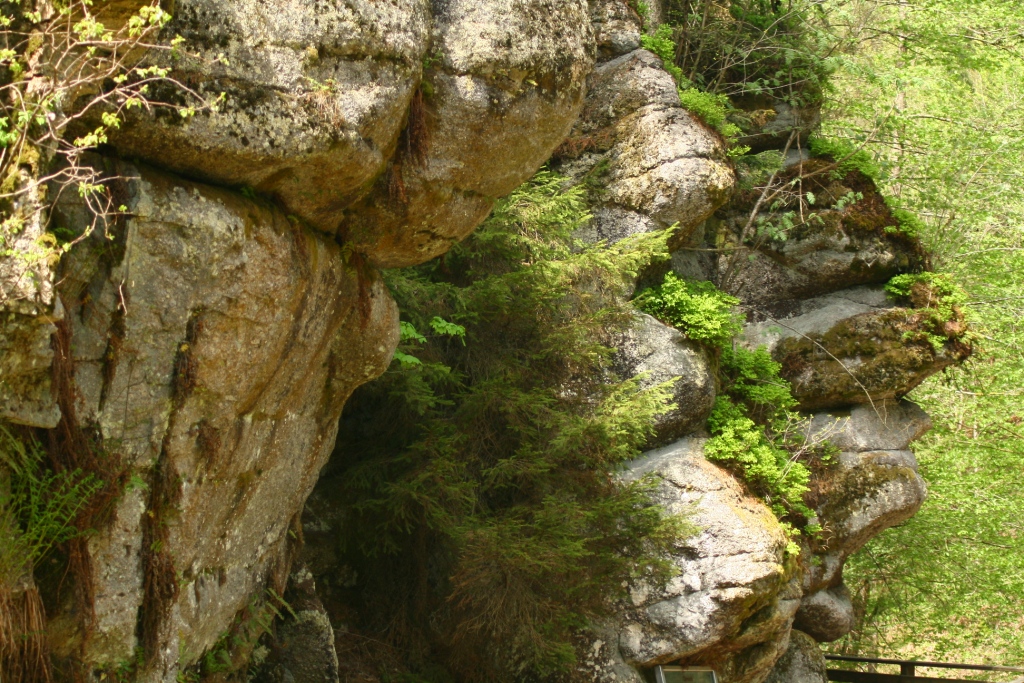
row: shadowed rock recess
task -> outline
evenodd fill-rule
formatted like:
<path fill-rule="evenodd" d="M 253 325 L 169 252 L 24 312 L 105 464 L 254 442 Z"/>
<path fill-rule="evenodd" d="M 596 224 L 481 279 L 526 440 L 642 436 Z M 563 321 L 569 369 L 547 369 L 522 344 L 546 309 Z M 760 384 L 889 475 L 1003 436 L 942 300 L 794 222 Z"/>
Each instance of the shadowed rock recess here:
<path fill-rule="evenodd" d="M 49 642 L 58 680 L 178 681 L 199 662 L 214 681 L 227 637 L 246 658 L 265 659 L 260 680 L 300 683 L 378 680 L 337 656 L 334 643 L 347 626 L 320 602 L 318 585 L 356 585 L 336 558 L 331 522 L 305 505 L 335 445 L 341 411 L 354 389 L 385 372 L 399 340 L 398 311 L 377 269 L 411 266 L 441 255 L 480 224 L 494 204 L 548 163 L 575 183 L 599 184 L 581 240 L 611 242 L 676 226 L 672 267 L 681 277 L 709 280 L 741 300 L 749 322 L 737 344 L 768 347 L 810 421 L 810 433 L 825 435 L 840 452 L 832 466 L 815 469 L 808 501 L 824 531 L 800 538 L 798 554 L 774 513 L 733 474 L 703 457 L 704 426 L 718 392 L 718 356 L 645 313 L 616 345 L 615 370 L 651 384 L 674 380 L 675 409 L 659 419 L 649 451 L 629 466 L 623 480 L 653 477 L 657 503 L 690 517 L 700 529 L 670 553 L 677 575 L 663 588 L 638 583 L 579 651 L 577 676 L 598 683 L 641 683 L 643 669 L 669 662 L 715 666 L 723 683 L 825 681 L 818 645 L 848 633 L 854 618 L 842 564 L 873 536 L 915 514 L 927 492 L 909 444 L 930 428 L 929 416 L 903 396 L 927 377 L 970 354 L 965 345 L 921 335 L 922 313 L 889 300 L 882 287 L 894 274 L 920 269 L 925 260 L 917 240 L 883 229 L 895 224 L 870 180 L 854 172 L 817 191 L 822 197 L 860 191 L 862 201 L 827 210 L 788 240 L 753 245 L 750 259 L 716 247 L 741 245 L 751 203 L 722 137 L 681 106 L 675 80 L 641 44 L 640 17 L 622 0 L 282 0 L 177 0 L 167 35 L 181 34 L 203 59 L 175 62 L 176 77 L 204 93 L 225 93 L 224 107 L 184 120 L 137 111 L 90 162 L 103 172 L 122 213 L 79 242 L 62 258 L 55 277 L 18 278 L 0 262 L 0 418 L 39 431 L 70 464 L 102 463 L 102 476 L 117 489 L 73 552 L 67 580 L 38 580 L 46 596 Z M 748 134 L 759 150 L 779 149 L 815 115 L 775 103 L 774 128 Z M 52 223 L 80 235 L 95 217 L 67 191 L 52 209 Z M 238 625 L 277 620 L 275 644 L 269 651 Z"/>

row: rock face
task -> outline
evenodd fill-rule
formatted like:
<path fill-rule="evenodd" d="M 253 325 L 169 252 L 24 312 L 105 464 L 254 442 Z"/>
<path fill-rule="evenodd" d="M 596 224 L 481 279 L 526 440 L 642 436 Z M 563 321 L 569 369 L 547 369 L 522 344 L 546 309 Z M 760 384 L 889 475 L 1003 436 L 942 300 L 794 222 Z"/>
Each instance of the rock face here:
<path fill-rule="evenodd" d="M 585 80 L 593 62 L 592 32 L 586 0 L 454 0 L 432 4 L 426 0 L 331 2 L 323 6 L 294 1 L 270 6 L 243 0 L 187 0 L 177 3 L 169 34 L 181 34 L 200 56 L 175 65 L 182 81 L 193 84 L 206 95 L 226 93 L 226 100 L 217 112 L 203 112 L 184 123 L 170 118 L 138 118 L 112 141 L 119 151 L 193 177 L 225 185 L 250 187 L 279 201 L 285 209 L 323 232 L 341 234 L 353 249 L 386 268 L 416 264 L 438 255 L 467 234 L 487 215 L 494 201 L 525 181 L 563 139 L 582 105 Z"/>
<path fill-rule="evenodd" d="M 796 615 L 794 626 L 806 632 L 817 642 L 831 642 L 840 638 L 850 632 L 855 624 L 855 616 L 850 594 L 845 585 L 841 584 L 832 588 L 822 589 L 804 598 Z"/>
<path fill-rule="evenodd" d="M 651 386 L 675 379 L 672 399 L 676 407 L 658 418 L 655 425 L 655 432 L 651 445 L 664 445 L 694 431 L 702 426 L 713 408 L 716 394 L 715 365 L 708 351 L 697 344 L 686 340 L 681 333 L 646 314 L 638 314 L 636 323 L 616 344 L 617 351 L 615 366 L 621 376 L 632 377 L 645 372 L 644 386 Z"/>
<path fill-rule="evenodd" d="M 278 572 L 287 570 L 285 557 L 290 521 L 303 504 L 332 448 L 342 406 L 353 388 L 384 371 L 397 342 L 397 310 L 377 275 L 347 262 L 336 243 L 291 221 L 281 211 L 230 192 L 124 164 L 117 169 L 129 218 L 112 228 L 112 242 L 96 234 L 72 251 L 64 266 L 60 293 L 67 306 L 69 353 L 73 362 L 73 411 L 79 425 L 91 425 L 108 458 L 116 459 L 125 479 L 139 480 L 118 499 L 112 523 L 88 541 L 93 567 L 95 634 L 88 642 L 85 659 L 98 667 L 132 659 L 139 623 L 151 658 L 151 680 L 169 680 L 215 643 L 237 612 Z M 81 207 L 69 203 L 58 208 L 57 219 L 82 226 Z M 168 578 L 178 589 L 161 592 L 157 580 Z M 62 418 L 71 426 L 71 406 L 64 405 Z"/>
<path fill-rule="evenodd" d="M 209 652 L 256 597 L 285 590 L 304 504 L 332 450 L 343 405 L 354 388 L 385 371 L 398 341 L 398 313 L 375 268 L 415 265 L 443 253 L 544 162 L 591 189 L 594 218 L 579 237 L 612 242 L 678 225 L 672 267 L 683 276 L 710 279 L 743 299 L 751 317 L 744 343 L 769 345 L 818 434 L 826 431 L 841 451 L 833 465 L 817 468 L 811 498 L 825 532 L 802 542 L 799 559 L 775 516 L 728 472 L 704 459 L 699 431 L 715 399 L 715 357 L 647 315 L 616 344 L 621 375 L 649 372 L 648 384 L 672 379 L 677 408 L 657 424 L 656 449 L 633 463 L 624 478 L 655 477 L 658 501 L 671 512 L 688 514 L 701 531 L 678 544 L 670 558 L 680 572 L 663 590 L 638 582 L 580 659 L 593 681 L 640 683 L 642 668 L 669 661 L 715 666 L 723 683 L 823 682 L 823 662 L 812 640 L 831 641 L 850 629 L 853 611 L 842 578 L 843 562 L 872 536 L 914 514 L 926 494 L 908 443 L 929 428 L 926 414 L 896 398 L 970 351 L 950 339 L 937 345 L 922 333 L 922 313 L 889 302 L 878 285 L 921 264 L 919 246 L 900 232 L 870 181 L 852 175 L 813 185 L 816 217 L 783 240 L 741 236 L 752 195 L 743 189 L 729 201 L 737 178 L 721 137 L 680 106 L 676 83 L 656 56 L 640 48 L 641 19 L 625 0 L 332 0 L 327 3 L 178 0 L 169 33 L 182 35 L 197 55 L 174 62 L 174 77 L 208 98 L 224 93 L 222 107 L 187 118 L 138 112 L 110 139 L 106 187 L 125 212 L 71 249 L 61 262 L 58 287 L 47 264 L 35 276 L 0 262 L 0 419 L 51 431 L 61 455 L 74 465 L 78 446 L 102 461 L 111 492 L 109 513 L 82 545 L 82 600 L 50 614 L 55 657 L 98 675 L 135 660 L 137 681 L 171 683 Z M 267 660 L 264 681 L 334 681 L 340 677 L 331 624 L 305 573 L 290 578 L 298 616 L 282 623 L 278 642 L 288 647 Z M 756 149 L 775 150 L 815 125 L 817 113 L 753 102 L 743 130 Z M 79 232 L 94 218 L 70 195 L 54 209 L 54 224 Z M 355 580 L 338 568 L 331 548 L 306 554 L 343 589 Z M 25 252 L 45 234 L 41 219 L 26 229 L 14 247 Z M 821 164 L 798 151 L 785 159 L 786 174 Z M 751 250 L 753 261 L 715 252 L 722 245 Z M 649 22 L 658 23 L 662 4 L 652 1 Z"/>
<path fill-rule="evenodd" d="M 765 683 L 828 683 L 826 662 L 817 644 L 813 638 L 802 632 L 794 629 L 790 635 L 789 646 L 784 655 L 778 661 Z"/>
<path fill-rule="evenodd" d="M 622 607 L 619 621 L 606 627 L 607 640 L 595 643 L 589 668 L 600 681 L 642 681 L 636 669 L 674 661 L 715 666 L 722 681 L 760 682 L 786 648 L 786 637 L 799 604 L 800 590 L 795 558 L 787 557 L 788 538 L 772 513 L 760 501 L 748 495 L 731 475 L 703 458 L 704 439 L 689 438 L 650 452 L 632 464 L 625 477 L 630 480 L 653 475 L 659 481 L 656 498 L 670 513 L 687 514 L 700 529 L 697 535 L 681 542 L 672 558 L 680 574 L 662 591 L 639 584 L 631 588 L 631 603 Z"/>
<path fill-rule="evenodd" d="M 255 677 L 251 679 L 258 683 L 339 683 L 339 665 L 332 624 L 317 594 L 313 576 L 305 566 L 300 566 L 291 576 L 289 581 L 290 589 L 285 597 L 290 609 L 288 617 L 278 624 L 275 636 L 275 647 L 261 664 Z"/>
<path fill-rule="evenodd" d="M 742 189 L 728 206 L 714 216 L 719 244 L 742 249 L 739 257 L 728 251 L 718 259 L 719 286 L 740 298 L 757 316 L 770 315 L 777 317 L 792 314 L 792 308 L 803 300 L 865 285 L 882 284 L 897 274 L 922 269 L 925 259 L 919 241 L 905 234 L 871 179 L 854 170 L 836 180 L 822 159 L 805 159 L 798 154 L 785 160 L 786 167 L 779 172 L 781 182 L 804 176 L 798 181 L 800 190 L 777 200 L 772 214 L 759 213 L 752 224 L 749 218 L 762 193 L 757 190 Z M 780 115 L 773 124 L 790 118 Z"/>
<path fill-rule="evenodd" d="M 21 223 L 21 230 L 13 231 L 6 227 L 0 233 L 0 321 L 0 419 L 31 427 L 53 428 L 61 416 L 51 388 L 50 368 L 53 356 L 50 340 L 55 330 L 54 322 L 61 319 L 64 313 L 54 288 L 55 275 L 53 265 L 46 257 L 44 246 L 47 237 L 45 215 L 39 208 L 42 203 L 41 192 L 33 191 L 12 200 L 11 217 L 17 216 Z"/>
<path fill-rule="evenodd" d="M 833 445 L 842 450 L 835 465 L 817 471 L 812 482 L 812 501 L 823 527 L 822 535 L 806 543 L 805 551 L 811 559 L 804 577 L 804 597 L 796 618 L 796 626 L 820 642 L 830 642 L 848 633 L 853 625 L 853 610 L 848 589 L 842 584 L 842 568 L 845 560 L 881 531 L 909 519 L 920 507 L 926 497 L 926 485 L 917 472 L 917 463 L 908 445 L 931 427 L 930 419 L 918 406 L 909 402 L 880 401 L 874 405 L 859 405 L 847 411 L 840 410 L 812 415 L 808 427 L 809 436 L 826 436 Z"/>

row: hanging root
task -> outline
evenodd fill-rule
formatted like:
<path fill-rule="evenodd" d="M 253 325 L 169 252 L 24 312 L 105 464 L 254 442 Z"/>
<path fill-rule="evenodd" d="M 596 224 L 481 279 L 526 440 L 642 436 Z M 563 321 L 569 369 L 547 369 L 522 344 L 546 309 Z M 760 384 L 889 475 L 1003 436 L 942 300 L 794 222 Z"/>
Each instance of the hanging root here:
<path fill-rule="evenodd" d="M 430 131 L 428 123 L 428 113 L 422 88 L 418 88 L 413 96 L 410 105 L 408 120 L 402 139 L 403 147 L 401 151 L 404 158 L 413 164 L 421 167 L 425 165 L 430 144 Z"/>
<path fill-rule="evenodd" d="M 40 595 L 34 586 L 15 592 L 3 585 L 0 589 L 0 681 L 24 683 L 52 683 L 52 676 L 46 642 L 45 625 L 46 621 L 45 612 Z"/>

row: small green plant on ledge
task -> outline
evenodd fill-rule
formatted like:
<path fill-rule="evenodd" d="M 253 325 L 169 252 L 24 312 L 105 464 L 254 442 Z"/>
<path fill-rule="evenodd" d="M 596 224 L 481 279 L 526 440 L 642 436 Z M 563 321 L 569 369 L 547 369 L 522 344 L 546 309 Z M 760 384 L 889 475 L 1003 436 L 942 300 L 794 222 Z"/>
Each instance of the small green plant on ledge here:
<path fill-rule="evenodd" d="M 826 465 L 831 459 L 833 449 L 822 439 L 805 439 L 801 427 L 805 422 L 794 410 L 797 404 L 792 396 L 789 383 L 778 375 L 781 368 L 763 347 L 752 351 L 741 347 L 723 349 L 719 375 L 723 393 L 718 397 L 708 421 L 708 428 L 713 437 L 705 444 L 705 456 L 733 470 L 758 495 L 765 501 L 791 534 L 796 534 L 798 526 L 806 534 L 816 534 L 821 528 L 812 522 L 814 513 L 803 500 L 808 492 L 811 472 L 807 464 L 812 457 Z M 791 542 L 789 551 L 796 554 L 800 550 Z"/>
<path fill-rule="evenodd" d="M 915 308 L 915 331 L 905 332 L 906 339 L 926 338 L 937 353 L 943 350 L 948 342 L 960 347 L 970 347 L 976 339 L 976 335 L 970 331 L 967 317 L 963 308 L 970 297 L 949 275 L 943 273 L 923 272 L 924 273 L 896 275 L 886 284 L 885 290 L 894 299 L 907 301 Z"/>
<path fill-rule="evenodd" d="M 660 57 L 663 61 L 663 67 L 675 80 L 681 86 L 689 83 L 685 78 L 680 67 L 675 64 L 676 43 L 673 38 L 673 27 L 667 24 L 661 24 L 653 34 L 641 34 L 641 46 Z"/>
<path fill-rule="evenodd" d="M 910 238 L 919 238 L 924 232 L 926 227 L 923 221 L 913 212 L 902 208 L 898 205 L 897 200 L 891 197 L 886 197 L 885 202 L 889 207 L 893 216 L 897 222 L 897 226 L 889 226 L 884 229 L 886 233 L 893 234 L 898 233 Z"/>
<path fill-rule="evenodd" d="M 809 146 L 812 154 L 819 157 L 823 156 L 831 158 L 838 164 L 832 176 L 839 180 L 851 171 L 858 171 L 872 180 L 879 181 L 882 176 L 882 170 L 867 151 L 855 147 L 848 141 L 814 136 L 809 141 Z"/>
<path fill-rule="evenodd" d="M 711 93 L 702 91 L 693 86 L 684 90 L 680 90 L 679 96 L 683 107 L 700 118 L 709 126 L 715 129 L 728 141 L 732 141 L 742 133 L 741 129 L 735 124 L 727 120 L 729 101 L 725 95 Z M 743 154 L 750 149 L 738 148 L 744 150 L 738 154 Z"/>
<path fill-rule="evenodd" d="M 741 331 L 741 321 L 734 308 L 739 304 L 739 300 L 717 289 L 711 282 L 687 280 L 669 271 L 661 285 L 643 290 L 633 301 L 637 308 L 682 331 L 690 339 L 716 346 L 724 346 Z"/>

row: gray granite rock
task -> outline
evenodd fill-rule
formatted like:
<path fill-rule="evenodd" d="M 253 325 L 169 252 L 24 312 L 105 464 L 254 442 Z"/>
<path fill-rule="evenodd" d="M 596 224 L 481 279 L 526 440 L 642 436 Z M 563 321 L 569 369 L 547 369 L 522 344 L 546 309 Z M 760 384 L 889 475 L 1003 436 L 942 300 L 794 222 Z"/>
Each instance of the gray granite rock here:
<path fill-rule="evenodd" d="M 686 340 L 679 331 L 660 322 L 647 314 L 636 314 L 634 325 L 616 342 L 617 352 L 613 363 L 621 376 L 631 377 L 644 372 L 643 386 L 653 386 L 676 378 L 671 396 L 676 408 L 656 419 L 655 432 L 651 445 L 662 445 L 678 439 L 702 427 L 714 404 L 716 392 L 715 364 L 707 351 L 698 344 Z"/>
<path fill-rule="evenodd" d="M 203 111 L 187 121 L 139 113 L 110 140 L 119 152 L 204 181 L 231 186 L 248 186 L 279 201 L 287 210 L 321 231 L 340 235 L 377 266 L 396 267 L 422 262 L 440 254 L 471 231 L 486 216 L 494 202 L 530 177 L 564 138 L 583 103 L 586 77 L 594 64 L 593 34 L 586 0 L 449 0 L 341 1 L 315 5 L 294 0 L 268 5 L 250 0 L 180 0 L 168 34 L 180 33 L 199 56 L 174 63 L 177 76 L 211 97 L 223 92 L 227 97 L 218 111 Z"/>
<path fill-rule="evenodd" d="M 847 407 L 857 404 L 875 404 L 900 398 L 936 372 L 965 360 L 971 353 L 969 346 L 950 340 L 936 346 L 928 338 L 927 317 L 912 308 L 895 307 L 885 300 L 881 289 L 860 287 L 805 301 L 788 317 L 772 318 L 747 326 L 743 342 L 750 347 L 765 345 L 782 367 L 780 375 L 792 384 L 793 394 L 802 409 L 810 411 Z"/>
<path fill-rule="evenodd" d="M 803 598 L 795 618 L 794 627 L 809 635 L 817 642 L 831 642 L 837 640 L 851 631 L 855 623 L 854 611 L 849 591 L 845 585 L 841 583 L 833 587 L 823 589 Z"/>
<path fill-rule="evenodd" d="M 813 415 L 808 426 L 808 434 L 811 438 L 827 434 L 830 443 L 842 451 L 855 452 L 874 450 L 900 451 L 908 448 L 911 442 L 919 438 L 931 428 L 931 418 L 918 405 L 906 400 L 894 401 L 878 401 L 874 405 L 864 404 L 855 406 L 847 411 L 837 410 Z"/>
<path fill-rule="evenodd" d="M 720 671 L 722 683 L 759 683 L 785 649 L 787 635 L 799 603 L 799 579 L 786 555 L 788 540 L 777 520 L 762 502 L 748 495 L 732 475 L 703 458 L 704 438 L 689 438 L 650 452 L 631 464 L 624 477 L 629 481 L 652 475 L 659 481 L 655 499 L 670 513 L 686 515 L 699 529 L 695 536 L 679 541 L 671 558 L 680 572 L 663 590 L 638 582 L 630 587 L 630 600 L 619 608 L 617 618 L 602 628 L 603 636 L 591 645 L 585 668 L 599 681 L 639 681 L 637 669 L 675 660 L 711 663 Z"/>
<path fill-rule="evenodd" d="M 819 647 L 813 638 L 798 630 L 793 630 L 790 635 L 789 645 L 785 653 L 772 670 L 765 683 L 827 683 L 828 679 L 826 661 Z"/>
<path fill-rule="evenodd" d="M 98 232 L 72 249 L 62 267 L 60 293 L 69 308 L 76 419 L 95 428 L 107 458 L 115 458 L 126 474 L 148 485 L 130 487 L 117 501 L 108 524 L 89 537 L 96 623 L 84 653 L 90 665 L 103 666 L 134 658 L 142 604 L 161 615 L 144 635 L 160 649 L 144 680 L 171 680 L 212 646 L 285 561 L 289 526 L 312 488 L 333 447 L 340 410 L 352 390 L 385 370 L 398 340 L 397 310 L 380 278 L 370 268 L 358 273 L 347 264 L 339 246 L 331 239 L 301 227 L 276 208 L 223 189 L 192 183 L 155 171 L 119 163 L 129 218 L 111 228 L 112 243 Z M 172 574 L 180 589 L 161 605 L 154 605 L 144 577 L 156 569 Z M 59 220 L 81 221 L 82 207 L 71 199 L 57 207 Z M 167 535 L 160 542 L 146 541 L 154 523 Z M 153 491 L 163 491 L 171 502 L 160 504 Z"/>
<path fill-rule="evenodd" d="M 584 108 L 567 141 L 560 148 L 560 170 L 577 180 L 599 174 L 604 190 L 587 237 L 615 242 L 638 233 L 656 231 L 678 224 L 685 233 L 693 232 L 702 221 L 726 201 L 735 181 L 722 140 L 681 106 L 675 81 L 662 67 L 662 59 L 645 50 L 637 50 L 599 65 L 588 80 L 590 88 Z"/>

